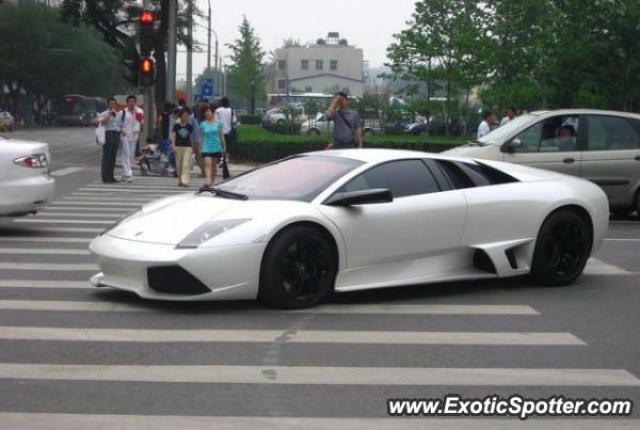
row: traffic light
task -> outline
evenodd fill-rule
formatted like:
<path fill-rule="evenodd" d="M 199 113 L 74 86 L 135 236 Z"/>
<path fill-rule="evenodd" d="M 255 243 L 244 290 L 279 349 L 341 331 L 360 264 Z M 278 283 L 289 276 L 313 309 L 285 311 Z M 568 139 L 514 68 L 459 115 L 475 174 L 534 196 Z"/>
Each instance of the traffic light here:
<path fill-rule="evenodd" d="M 149 86 L 153 85 L 154 81 L 155 67 L 155 63 L 153 59 L 149 57 L 143 57 L 140 62 L 140 82 L 142 86 Z"/>
<path fill-rule="evenodd" d="M 149 10 L 143 10 L 140 15 L 140 20 L 139 18 L 140 26 L 140 54 L 144 57 L 150 56 L 154 48 L 154 24 L 155 20 L 154 13 Z"/>

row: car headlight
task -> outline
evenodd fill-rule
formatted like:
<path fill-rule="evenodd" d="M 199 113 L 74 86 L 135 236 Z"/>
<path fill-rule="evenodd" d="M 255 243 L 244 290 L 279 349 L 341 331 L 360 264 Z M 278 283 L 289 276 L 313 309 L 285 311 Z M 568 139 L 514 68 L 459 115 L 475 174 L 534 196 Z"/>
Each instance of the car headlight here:
<path fill-rule="evenodd" d="M 198 248 L 198 246 L 212 238 L 224 233 L 240 225 L 250 221 L 250 219 L 231 219 L 229 220 L 210 221 L 205 223 L 193 231 L 188 235 L 177 245 L 176 249 L 189 249 Z"/>

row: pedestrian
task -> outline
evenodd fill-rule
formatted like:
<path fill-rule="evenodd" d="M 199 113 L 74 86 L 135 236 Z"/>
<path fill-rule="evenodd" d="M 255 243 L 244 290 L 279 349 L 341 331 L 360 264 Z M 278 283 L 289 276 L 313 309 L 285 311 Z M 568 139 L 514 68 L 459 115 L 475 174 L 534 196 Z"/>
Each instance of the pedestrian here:
<path fill-rule="evenodd" d="M 204 177 L 204 161 L 201 154 L 200 145 L 200 130 L 199 125 L 204 119 L 204 111 L 201 113 L 202 117 L 200 117 L 199 111 L 203 109 L 206 104 L 203 100 L 200 100 L 194 108 L 189 117 L 189 123 L 193 127 L 192 140 L 191 144 L 192 146 L 192 152 L 196 162 L 201 171 L 201 177 Z M 186 108 L 186 103 L 185 99 L 180 99 L 178 102 L 179 107 L 182 109 Z"/>
<path fill-rule="evenodd" d="M 349 109 L 349 100 L 348 95 L 344 92 L 338 92 L 325 113 L 326 119 L 334 121 L 333 142 L 328 145 L 328 149 L 363 148 L 363 132 L 358 113 Z"/>
<path fill-rule="evenodd" d="M 176 161 L 176 169 L 179 180 L 178 187 L 188 187 L 190 179 L 192 148 L 192 137 L 194 133 L 194 128 L 189 121 L 191 113 L 189 109 L 185 107 L 180 111 L 178 121 L 173 125 L 172 134 L 172 149 L 175 155 Z"/>
<path fill-rule="evenodd" d="M 236 136 L 236 125 L 238 121 L 235 112 L 230 105 L 230 101 L 228 97 L 222 97 L 220 101 L 220 107 L 216 109 L 215 113 L 218 120 L 222 121 L 223 125 L 223 131 L 226 144 L 226 157 L 227 161 L 234 156 L 234 148 Z"/>
<path fill-rule="evenodd" d="M 120 182 L 115 179 L 114 174 L 115 167 L 118 148 L 120 144 L 120 138 L 121 132 L 120 125 L 117 119 L 117 101 L 112 96 L 107 100 L 108 109 L 99 115 L 99 123 L 105 127 L 105 143 L 102 148 L 101 177 L 103 183 L 113 183 Z"/>
<path fill-rule="evenodd" d="M 127 106 L 118 117 L 121 124 L 121 128 L 122 132 L 121 137 L 121 141 L 122 148 L 121 155 L 123 171 L 123 181 L 132 182 L 132 162 L 134 161 L 136 148 L 139 140 L 141 128 L 144 120 L 144 113 L 142 109 L 137 106 L 137 98 L 133 95 L 129 95 L 126 100 Z"/>
<path fill-rule="evenodd" d="M 213 187 L 217 173 L 217 166 L 219 161 L 226 151 L 226 144 L 223 131 L 223 126 L 222 121 L 216 120 L 213 108 L 210 106 L 205 109 L 205 119 L 200 125 L 200 136 L 202 153 L 205 163 L 205 184 L 203 188 L 207 189 Z"/>
<path fill-rule="evenodd" d="M 477 138 L 479 139 L 491 132 L 491 127 L 495 122 L 495 115 L 490 111 L 486 111 L 483 115 L 483 120 L 480 124 L 478 128 L 477 134 Z"/>
<path fill-rule="evenodd" d="M 502 127 L 502 126 L 507 124 L 511 121 L 512 121 L 515 116 L 516 111 L 514 106 L 508 106 L 506 110 L 506 115 L 500 122 L 499 126 Z"/>

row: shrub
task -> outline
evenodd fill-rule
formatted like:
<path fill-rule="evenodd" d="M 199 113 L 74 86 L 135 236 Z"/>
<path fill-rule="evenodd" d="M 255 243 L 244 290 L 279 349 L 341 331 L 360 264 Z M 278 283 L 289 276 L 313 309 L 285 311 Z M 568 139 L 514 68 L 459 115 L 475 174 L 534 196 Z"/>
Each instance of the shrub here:
<path fill-rule="evenodd" d="M 244 114 L 246 115 L 238 115 L 238 119 L 241 124 L 246 125 L 260 125 L 263 118 L 259 115 Z"/>

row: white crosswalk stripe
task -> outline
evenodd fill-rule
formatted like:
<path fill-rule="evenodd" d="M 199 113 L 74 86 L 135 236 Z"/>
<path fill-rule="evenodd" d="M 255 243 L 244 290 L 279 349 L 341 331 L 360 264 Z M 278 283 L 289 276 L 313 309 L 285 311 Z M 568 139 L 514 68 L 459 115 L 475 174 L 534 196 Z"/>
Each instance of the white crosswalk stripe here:
<path fill-rule="evenodd" d="M 626 370 L 580 369 L 565 368 L 551 369 L 509 368 L 422 368 L 348 367 L 282 366 L 211 366 L 133 365 L 72 365 L 0 363 L 0 378 L 22 379 L 75 380 L 104 381 L 199 383 L 322 385 L 377 385 L 386 386 L 409 385 L 432 386 L 493 386 L 499 381 L 500 386 L 579 386 L 640 387 L 640 380 Z"/>
<path fill-rule="evenodd" d="M 640 420 L 628 419 L 530 419 L 526 421 L 485 418 L 450 418 L 440 419 L 431 417 L 427 419 L 387 418 L 336 418 L 314 417 L 257 417 L 218 416 L 134 415 L 83 414 L 21 413 L 0 412 L 0 423 L 7 428 L 28 428 L 42 430 L 83 430 L 91 428 L 96 430 L 121 429 L 138 429 L 171 430 L 180 429 L 199 430 L 224 429 L 297 430 L 303 428 L 307 430 L 359 430 L 363 429 L 382 430 L 569 430 L 630 430 L 640 428 Z"/>
<path fill-rule="evenodd" d="M 114 221 L 106 220 L 69 219 L 43 218 L 37 217 L 39 218 L 17 219 L 13 221 L 20 224 L 74 224 L 78 225 L 89 224 L 110 225 L 114 223 Z"/>
<path fill-rule="evenodd" d="M 460 332 L 427 332 L 359 331 L 321 331 L 315 330 L 297 331 L 283 336 L 283 331 L 279 330 L 146 330 L 100 329 L 82 330 L 58 328 L 18 327 L 0 327 L 0 339 L 14 339 L 117 342 L 143 342 L 147 343 L 170 342 L 247 342 L 270 343 L 278 341 L 290 343 L 378 344 L 393 345 L 407 344 L 424 345 L 586 345 L 583 341 L 568 333 Z"/>
<path fill-rule="evenodd" d="M 90 255 L 89 251 L 85 249 L 78 249 L 56 248 L 41 248 L 37 249 L 29 248 L 10 248 L 0 247 L 0 254 L 17 255 Z"/>
<path fill-rule="evenodd" d="M 0 288 L 33 288 L 56 289 L 86 289 L 93 288 L 88 281 L 78 281 L 56 280 L 41 280 L 19 279 L 0 279 Z"/>
<path fill-rule="evenodd" d="M 89 238 L 71 237 L 56 237 L 36 236 L 32 237 L 16 236 L 0 236 L 0 243 L 6 242 L 27 243 L 66 243 L 83 244 L 87 244 L 93 240 L 93 237 Z"/>
<path fill-rule="evenodd" d="M 88 271 L 97 271 L 98 268 L 97 264 L 93 264 L 59 263 L 34 263 L 12 262 L 0 262 L 0 270 L 32 271 L 56 271 L 65 272 Z"/>

